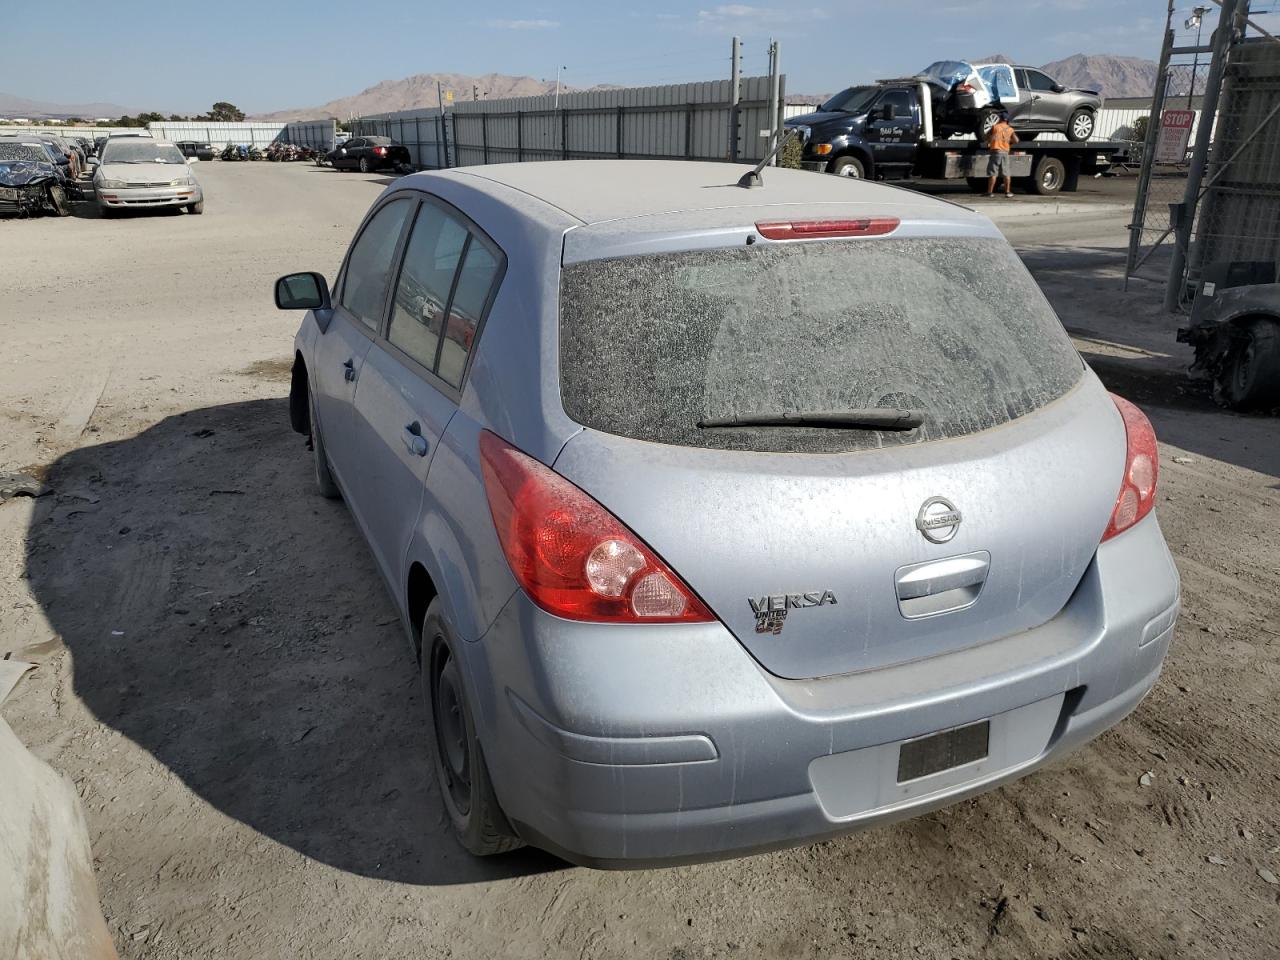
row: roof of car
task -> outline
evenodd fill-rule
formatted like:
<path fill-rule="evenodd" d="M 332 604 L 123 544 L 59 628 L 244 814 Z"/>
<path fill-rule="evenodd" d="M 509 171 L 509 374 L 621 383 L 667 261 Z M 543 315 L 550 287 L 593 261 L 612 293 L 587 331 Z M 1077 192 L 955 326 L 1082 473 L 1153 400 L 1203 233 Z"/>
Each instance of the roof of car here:
<path fill-rule="evenodd" d="M 540 200 L 585 224 L 668 213 L 784 205 L 811 207 L 831 203 L 890 204 L 933 219 L 968 219 L 974 215 L 967 208 L 911 191 L 866 181 L 782 168 L 765 168 L 762 174 L 763 186 L 747 189 L 736 185 L 747 166 L 713 162 L 637 160 L 566 160 L 467 167 L 423 175 L 486 181 L 512 188 Z"/>

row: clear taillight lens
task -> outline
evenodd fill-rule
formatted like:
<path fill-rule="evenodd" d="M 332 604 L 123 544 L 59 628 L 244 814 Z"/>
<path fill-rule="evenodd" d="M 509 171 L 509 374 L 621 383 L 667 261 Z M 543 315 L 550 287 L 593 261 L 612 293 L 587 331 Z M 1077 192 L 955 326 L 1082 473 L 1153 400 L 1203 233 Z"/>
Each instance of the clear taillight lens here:
<path fill-rule="evenodd" d="M 1112 393 L 1112 399 L 1123 419 L 1127 436 L 1126 463 L 1122 483 L 1111 518 L 1102 538 L 1105 541 L 1130 528 L 1149 513 L 1154 506 L 1158 477 L 1158 454 L 1155 434 L 1149 419 L 1132 403 Z"/>
<path fill-rule="evenodd" d="M 572 620 L 639 623 L 708 622 L 716 619 L 690 589 L 639 538 L 595 500 L 560 475 L 486 430 L 480 438 L 482 473 L 495 528 L 510 568 L 525 592 L 545 611 Z"/>

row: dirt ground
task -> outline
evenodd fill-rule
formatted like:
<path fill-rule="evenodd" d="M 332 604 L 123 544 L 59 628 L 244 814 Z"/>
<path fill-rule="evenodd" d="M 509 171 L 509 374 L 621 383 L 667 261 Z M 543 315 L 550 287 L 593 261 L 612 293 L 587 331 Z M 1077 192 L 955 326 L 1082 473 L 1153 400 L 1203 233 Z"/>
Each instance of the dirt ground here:
<path fill-rule="evenodd" d="M 356 222 L 380 189 L 379 179 L 296 165 L 205 163 L 196 168 L 207 193 L 207 213 L 0 223 L 0 471 L 37 467 L 55 492 L 0 504 L 0 652 L 39 663 L 3 711 L 20 738 L 77 784 L 86 810 L 107 921 L 124 958 L 701 958 L 718 957 L 1276 958 L 1280 942 L 1280 864 L 1280 422 L 1223 413 L 1180 372 L 1187 359 L 1148 284 L 1121 291 L 1123 212 L 1008 218 L 994 210 L 1101 376 L 1148 411 L 1162 440 L 1159 515 L 1183 577 L 1184 610 L 1162 681 L 1131 717 L 1082 751 L 1015 784 L 927 817 L 840 840 L 737 861 L 646 872 L 593 873 L 531 850 L 478 863 L 450 838 L 428 767 L 414 662 L 374 566 L 344 507 L 313 495 L 309 456 L 286 419 L 288 355 L 297 317 L 273 310 L 270 282 L 295 267 L 334 273 Z"/>

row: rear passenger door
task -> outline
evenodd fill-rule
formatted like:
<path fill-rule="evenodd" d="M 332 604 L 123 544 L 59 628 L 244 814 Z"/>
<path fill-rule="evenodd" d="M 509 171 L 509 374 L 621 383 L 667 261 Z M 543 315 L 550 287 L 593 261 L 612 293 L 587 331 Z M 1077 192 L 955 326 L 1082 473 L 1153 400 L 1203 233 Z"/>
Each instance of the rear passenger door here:
<path fill-rule="evenodd" d="M 393 291 L 386 330 L 368 354 L 356 399 L 356 418 L 367 512 L 366 529 L 374 551 L 390 583 L 404 583 L 403 565 L 420 508 L 432 495 L 426 484 L 431 459 L 457 407 L 473 345 L 503 263 L 499 249 L 454 208 L 427 195 L 416 212 Z"/>

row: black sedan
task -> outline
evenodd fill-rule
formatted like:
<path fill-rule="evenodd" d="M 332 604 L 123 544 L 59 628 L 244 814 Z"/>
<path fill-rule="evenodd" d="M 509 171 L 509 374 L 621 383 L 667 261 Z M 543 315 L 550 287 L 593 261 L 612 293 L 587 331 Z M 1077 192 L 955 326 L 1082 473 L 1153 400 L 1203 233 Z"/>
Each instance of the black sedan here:
<path fill-rule="evenodd" d="M 392 169 L 402 173 L 412 172 L 411 156 L 407 148 L 385 137 L 370 136 L 352 138 L 331 152 L 327 158 L 335 169 L 357 169 L 365 173 L 381 169 Z"/>
<path fill-rule="evenodd" d="M 216 153 L 211 143 L 191 141 L 180 141 L 175 144 L 184 156 L 189 158 L 194 157 L 201 161 L 212 161 L 215 157 Z"/>

